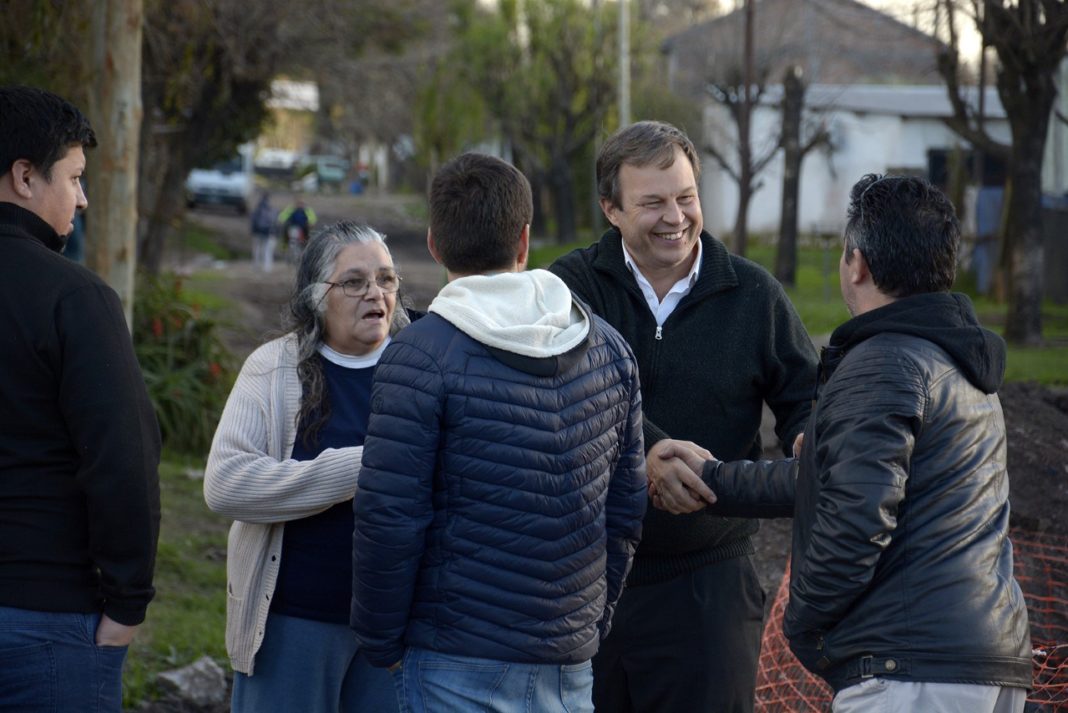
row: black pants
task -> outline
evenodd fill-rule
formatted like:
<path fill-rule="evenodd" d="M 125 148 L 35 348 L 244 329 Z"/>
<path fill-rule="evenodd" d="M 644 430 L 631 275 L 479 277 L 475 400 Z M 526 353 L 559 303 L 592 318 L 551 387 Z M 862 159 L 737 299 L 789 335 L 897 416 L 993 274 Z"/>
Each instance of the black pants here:
<path fill-rule="evenodd" d="M 597 713 L 751 713 L 763 623 L 764 594 L 749 556 L 719 562 L 662 583 L 625 588 L 616 610 L 611 631 L 594 659 L 594 702 Z"/>

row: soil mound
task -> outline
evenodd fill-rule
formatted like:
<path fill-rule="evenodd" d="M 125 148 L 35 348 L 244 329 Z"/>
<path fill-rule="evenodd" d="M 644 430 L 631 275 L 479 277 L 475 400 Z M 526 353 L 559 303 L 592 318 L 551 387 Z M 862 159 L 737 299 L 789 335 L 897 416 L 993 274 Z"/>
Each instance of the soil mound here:
<path fill-rule="evenodd" d="M 1004 413 L 1008 439 L 1008 466 L 1013 525 L 1030 530 L 1068 534 L 1068 388 L 1050 388 L 1034 383 L 1007 383 L 999 391 Z"/>

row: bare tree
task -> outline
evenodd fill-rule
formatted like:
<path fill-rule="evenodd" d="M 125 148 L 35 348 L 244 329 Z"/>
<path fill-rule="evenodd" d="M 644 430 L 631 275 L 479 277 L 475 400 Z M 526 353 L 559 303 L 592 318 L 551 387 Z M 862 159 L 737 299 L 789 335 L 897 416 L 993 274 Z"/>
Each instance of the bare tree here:
<path fill-rule="evenodd" d="M 716 62 L 710 62 L 706 88 L 714 101 L 724 109 L 730 120 L 730 126 L 712 126 L 703 148 L 738 187 L 738 202 L 731 248 L 737 255 L 745 255 L 748 235 L 748 211 L 753 195 L 761 186 L 758 177 L 778 151 L 780 143 L 779 135 L 768 136 L 758 145 L 754 145 L 752 134 L 754 110 L 759 106 L 766 92 L 770 72 L 780 58 L 772 33 L 764 29 L 759 55 L 755 46 L 755 8 L 752 0 L 746 0 L 741 27 L 743 38 L 741 46 L 718 48 Z"/>
<path fill-rule="evenodd" d="M 803 114 L 805 91 L 801 68 L 795 64 L 786 71 L 783 82 L 782 131 L 780 144 L 784 153 L 784 164 L 781 224 L 774 273 L 781 284 L 792 288 L 796 283 L 798 222 L 799 195 L 801 166 L 804 158 L 812 149 L 829 143 L 829 133 L 822 122 L 811 128 L 803 138 Z"/>
<path fill-rule="evenodd" d="M 725 81 L 710 83 L 708 89 L 713 99 L 725 109 L 733 124 L 735 134 L 732 138 L 726 131 L 717 131 L 714 138 L 705 144 L 704 149 L 738 186 L 738 204 L 731 248 L 738 255 L 745 255 L 748 232 L 747 222 L 749 205 L 753 195 L 761 186 L 757 178 L 777 152 L 780 144 L 778 137 L 773 137 L 757 147 L 753 146 L 751 135 L 751 120 L 753 108 L 759 105 L 766 91 L 767 69 L 763 68 L 753 85 L 747 85 L 737 68 L 732 74 L 726 75 Z"/>
<path fill-rule="evenodd" d="M 939 56 L 939 68 L 945 80 L 954 115 L 946 123 L 979 150 L 1007 159 L 1008 166 L 1006 231 L 1002 264 L 1007 269 L 1009 302 L 1005 336 L 1010 343 L 1032 345 L 1042 342 L 1042 257 L 1041 174 L 1048 128 L 1057 91 L 1054 78 L 1068 48 L 1068 4 L 1062 0 L 968 0 L 967 7 L 957 0 L 943 0 L 950 37 L 949 48 Z M 985 45 L 993 48 L 997 56 L 996 86 L 1010 126 L 1011 145 L 994 140 L 982 125 L 981 115 L 964 99 L 954 11 L 963 7 L 975 23 Z"/>

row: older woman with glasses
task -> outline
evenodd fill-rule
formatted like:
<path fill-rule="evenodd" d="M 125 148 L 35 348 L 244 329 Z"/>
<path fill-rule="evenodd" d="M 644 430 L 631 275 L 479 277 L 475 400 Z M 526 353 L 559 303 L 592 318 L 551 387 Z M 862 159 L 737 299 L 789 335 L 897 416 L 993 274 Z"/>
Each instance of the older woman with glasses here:
<path fill-rule="evenodd" d="M 388 672 L 371 667 L 362 657 L 348 622 L 351 593 L 352 500 L 357 487 L 374 368 L 392 333 L 411 321 L 406 309 L 398 307 L 399 279 L 382 235 L 369 228 L 343 221 L 314 234 L 302 255 L 288 317 L 289 333 L 260 347 L 245 362 L 222 415 L 208 459 L 204 487 L 206 503 L 213 511 L 234 519 L 228 541 L 226 645 L 235 674 L 232 708 L 235 713 L 283 711 L 396 711 L 396 698 Z"/>

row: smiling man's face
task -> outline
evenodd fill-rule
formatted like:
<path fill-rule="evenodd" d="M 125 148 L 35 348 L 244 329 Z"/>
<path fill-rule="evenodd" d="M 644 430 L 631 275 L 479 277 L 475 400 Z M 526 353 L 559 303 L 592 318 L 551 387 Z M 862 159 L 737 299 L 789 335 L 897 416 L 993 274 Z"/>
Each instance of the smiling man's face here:
<path fill-rule="evenodd" d="M 666 168 L 660 168 L 656 164 L 640 167 L 625 163 L 621 166 L 618 178 L 620 207 L 603 198 L 600 204 L 608 220 L 620 230 L 626 248 L 647 279 L 680 279 L 690 271 L 696 251 L 695 247 L 703 226 L 703 219 L 693 167 L 680 148 L 675 147 L 673 164 Z"/>

